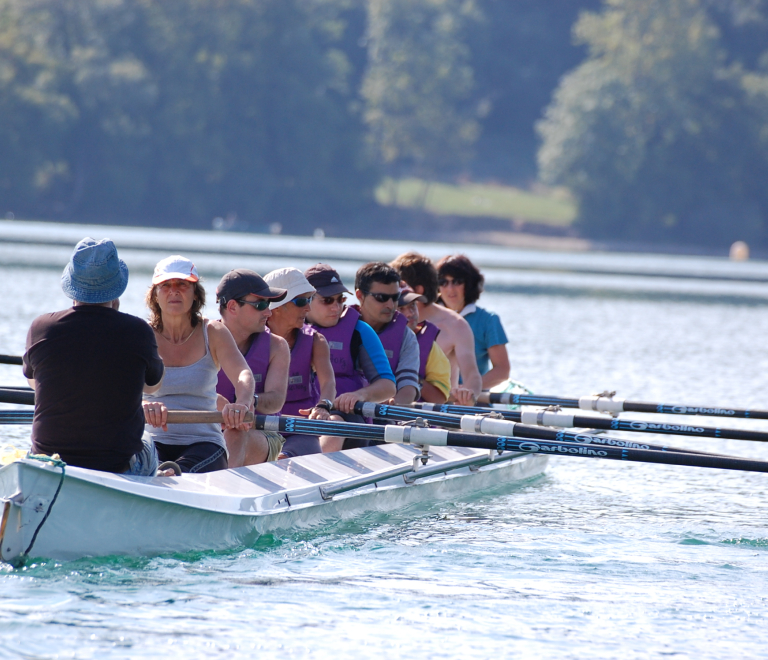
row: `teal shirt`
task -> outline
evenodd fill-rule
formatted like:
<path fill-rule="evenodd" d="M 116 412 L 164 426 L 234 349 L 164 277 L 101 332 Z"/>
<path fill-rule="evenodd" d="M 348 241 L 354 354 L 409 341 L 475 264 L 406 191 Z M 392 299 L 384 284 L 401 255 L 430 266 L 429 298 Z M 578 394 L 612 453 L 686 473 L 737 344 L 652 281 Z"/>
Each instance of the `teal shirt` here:
<path fill-rule="evenodd" d="M 473 332 L 475 340 L 475 355 L 479 371 L 482 376 L 489 371 L 491 367 L 488 350 L 491 346 L 507 344 L 508 340 L 500 319 L 497 314 L 488 311 L 475 305 L 468 305 L 462 310 L 461 314 L 469 324 Z"/>

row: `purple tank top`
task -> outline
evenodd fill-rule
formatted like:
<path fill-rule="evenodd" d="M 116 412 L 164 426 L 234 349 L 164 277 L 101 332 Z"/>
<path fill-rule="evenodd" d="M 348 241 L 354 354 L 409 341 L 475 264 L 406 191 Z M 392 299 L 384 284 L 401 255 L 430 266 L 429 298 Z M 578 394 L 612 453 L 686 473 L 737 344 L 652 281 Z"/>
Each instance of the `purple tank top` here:
<path fill-rule="evenodd" d="M 420 354 L 419 379 L 424 380 L 426 373 L 426 366 L 432 346 L 440 331 L 438 327 L 430 322 L 425 320 L 417 328 L 417 338 Z"/>
<path fill-rule="evenodd" d="M 317 403 L 318 399 L 312 386 L 312 368 L 311 364 L 315 330 L 312 326 L 305 324 L 298 332 L 291 354 L 286 402 L 281 410 L 281 414 L 299 416 L 299 409 L 307 409 L 312 407 Z"/>
<path fill-rule="evenodd" d="M 396 311 L 392 321 L 388 323 L 381 333 L 378 335 L 390 364 L 393 373 L 397 372 L 396 370 L 398 363 L 404 335 L 407 330 L 407 320 L 405 316 Z"/>
<path fill-rule="evenodd" d="M 337 325 L 329 327 L 312 326 L 319 332 L 324 335 L 329 345 L 331 361 L 336 380 L 336 391 L 337 395 L 355 391 L 367 385 L 367 381 L 361 373 L 355 369 L 354 361 L 351 352 L 351 341 L 360 314 L 353 307 L 347 307 L 343 313 Z"/>
<path fill-rule="evenodd" d="M 256 334 L 247 353 L 244 357 L 253 374 L 255 382 L 255 394 L 259 394 L 264 392 L 265 381 L 269 365 L 270 349 L 270 330 L 266 327 L 263 332 Z M 218 374 L 217 393 L 222 395 L 231 403 L 235 402 L 235 387 L 221 369 Z"/>

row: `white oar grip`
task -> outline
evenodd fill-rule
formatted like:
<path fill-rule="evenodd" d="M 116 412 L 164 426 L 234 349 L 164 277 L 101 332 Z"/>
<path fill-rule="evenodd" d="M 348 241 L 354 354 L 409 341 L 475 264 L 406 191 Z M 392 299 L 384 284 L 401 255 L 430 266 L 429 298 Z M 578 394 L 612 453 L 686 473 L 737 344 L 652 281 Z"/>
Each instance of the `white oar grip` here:
<path fill-rule="evenodd" d="M 486 434 L 500 436 L 510 436 L 514 434 L 515 423 L 510 421 L 488 418 L 488 417 L 469 415 L 465 415 L 461 417 L 461 430 L 465 432 Z"/>
<path fill-rule="evenodd" d="M 624 411 L 624 403 L 625 399 L 602 397 L 597 395 L 584 396 L 579 398 L 579 409 L 584 410 L 611 413 L 619 413 Z"/>
<path fill-rule="evenodd" d="M 557 412 L 542 410 L 537 411 L 521 411 L 521 423 L 529 425 L 559 427 L 574 427 L 574 415 L 563 412 Z"/>
<path fill-rule="evenodd" d="M 405 426 L 385 425 L 384 440 L 387 442 L 404 444 L 446 446 L 448 443 L 448 431 L 441 429 L 427 428 L 411 426 Z"/>

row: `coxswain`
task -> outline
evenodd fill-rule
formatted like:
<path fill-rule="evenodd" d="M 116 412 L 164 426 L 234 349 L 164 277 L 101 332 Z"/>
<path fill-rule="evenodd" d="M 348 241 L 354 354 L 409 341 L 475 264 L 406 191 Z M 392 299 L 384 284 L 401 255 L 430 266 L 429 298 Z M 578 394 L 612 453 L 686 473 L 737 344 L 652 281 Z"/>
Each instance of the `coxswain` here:
<path fill-rule="evenodd" d="M 286 290 L 288 296 L 272 305 L 272 315 L 267 323 L 272 333 L 283 338 L 290 348 L 290 366 L 286 401 L 280 412 L 290 416 L 306 415 L 311 419 L 329 420 L 336 393 L 335 379 L 330 359 L 328 344 L 324 336 L 306 322 L 309 306 L 315 291 L 302 272 L 295 268 L 283 268 L 268 273 L 264 278 L 270 286 Z M 287 458 L 321 452 L 318 435 L 287 434 L 280 458 Z"/>
<path fill-rule="evenodd" d="M 271 317 L 270 303 L 277 303 L 286 298 L 287 292 L 283 289 L 270 287 L 258 273 L 247 269 L 235 269 L 224 275 L 216 289 L 216 293 L 221 321 L 231 333 L 240 352 L 244 357 L 253 374 L 255 386 L 254 411 L 261 414 L 277 414 L 285 403 L 290 357 L 288 345 L 284 339 L 270 332 L 266 322 Z M 277 460 L 284 442 L 282 435 L 274 431 L 251 430 L 229 429 L 223 432 L 229 455 L 229 467 L 238 467 Z M 226 402 L 235 403 L 235 388 L 222 369 L 218 375 L 217 392 L 220 398 L 218 404 L 221 409 Z"/>
<path fill-rule="evenodd" d="M 37 317 L 29 328 L 23 362 L 23 372 L 35 392 L 36 403 L 31 436 L 33 454 L 59 455 L 69 465 L 110 472 L 141 476 L 155 476 L 158 466 L 157 451 L 151 439 L 144 436 L 144 414 L 142 410 L 142 393 L 156 392 L 160 387 L 164 372 L 154 333 L 142 319 L 119 312 L 119 298 L 127 287 L 129 273 L 112 240 L 85 238 L 77 244 L 61 278 L 62 291 L 73 300 L 73 307 Z"/>

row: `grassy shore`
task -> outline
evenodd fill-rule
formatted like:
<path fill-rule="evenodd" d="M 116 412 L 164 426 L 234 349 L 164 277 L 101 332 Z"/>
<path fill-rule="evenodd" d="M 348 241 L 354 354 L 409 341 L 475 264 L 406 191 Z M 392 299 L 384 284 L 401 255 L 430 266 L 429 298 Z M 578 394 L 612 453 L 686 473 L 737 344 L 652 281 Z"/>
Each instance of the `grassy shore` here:
<path fill-rule="evenodd" d="M 380 205 L 414 209 L 421 208 L 436 215 L 476 217 L 493 217 L 528 223 L 538 223 L 563 227 L 570 226 L 576 215 L 576 205 L 564 195 L 554 192 L 547 194 L 536 194 L 507 186 L 483 184 L 449 184 L 410 178 L 401 180 L 385 179 L 376 191 L 376 198 Z"/>

